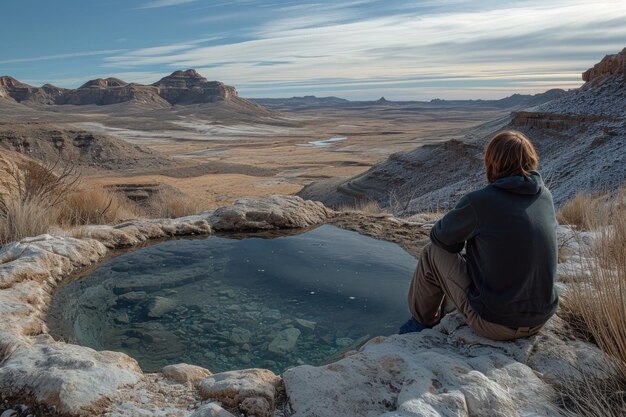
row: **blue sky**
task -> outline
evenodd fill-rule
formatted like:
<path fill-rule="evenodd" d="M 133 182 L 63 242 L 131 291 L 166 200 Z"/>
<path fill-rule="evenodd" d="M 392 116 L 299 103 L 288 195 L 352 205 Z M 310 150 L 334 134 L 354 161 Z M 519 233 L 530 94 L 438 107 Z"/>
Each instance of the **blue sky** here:
<path fill-rule="evenodd" d="M 219 80 L 236 87 L 243 97 L 282 97 L 307 94 L 332 95 L 354 99 L 373 99 L 383 96 L 389 99 L 474 98 L 499 98 L 515 93 L 537 93 L 553 87 L 574 88 L 581 84 L 580 73 L 609 53 L 615 53 L 626 47 L 626 1 L 516 0 L 503 1 L 427 0 L 339 0 L 237 0 L 233 1 L 183 0 L 4 0 L 1 9 L 0 75 L 8 74 L 36 86 L 48 82 L 65 87 L 77 87 L 89 79 L 114 76 L 130 81 L 150 83 L 178 69 L 194 68 L 210 80 Z"/>

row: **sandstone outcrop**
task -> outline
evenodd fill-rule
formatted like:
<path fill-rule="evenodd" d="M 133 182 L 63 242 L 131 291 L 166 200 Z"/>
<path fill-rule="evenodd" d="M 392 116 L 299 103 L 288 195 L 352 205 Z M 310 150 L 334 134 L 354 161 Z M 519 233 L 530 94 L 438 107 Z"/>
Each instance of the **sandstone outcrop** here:
<path fill-rule="evenodd" d="M 591 68 L 582 73 L 582 77 L 585 82 L 592 82 L 602 77 L 620 75 L 626 75 L 626 47 L 620 53 L 605 56 L 602 60 Z"/>
<path fill-rule="evenodd" d="M 2 76 L 0 79 L 0 90 L 5 97 L 9 97 L 18 102 L 23 102 L 44 105 L 59 104 L 56 102 L 70 90 L 56 87 L 50 84 L 46 84 L 41 87 L 34 87 L 21 82 L 10 76 Z"/>
<path fill-rule="evenodd" d="M 593 123 L 601 121 L 616 121 L 612 118 L 599 115 L 581 115 L 559 114 L 541 112 L 519 111 L 512 114 L 511 126 L 520 129 L 527 129 L 532 128 L 553 130 L 558 132 L 567 130 L 572 128 L 576 128 L 585 123 Z"/>
<path fill-rule="evenodd" d="M 160 96 L 157 88 L 133 83 L 129 84 L 122 82 L 119 84 L 108 80 L 93 80 L 88 82 L 79 88 L 74 90 L 70 90 L 56 101 L 54 104 L 87 105 L 91 104 L 98 105 L 106 105 L 130 102 L 136 102 L 152 108 L 161 108 L 168 107 L 171 105 Z"/>
<path fill-rule="evenodd" d="M 185 71 L 177 71 L 168 76 L 163 78 L 152 85 L 156 87 L 160 96 L 171 104 L 190 104 L 212 102 L 220 100 L 227 100 L 238 96 L 235 88 L 216 81 L 210 82 L 194 70 L 187 70 Z"/>
<path fill-rule="evenodd" d="M 69 161 L 81 167 L 112 170 L 141 168 L 148 169 L 157 169 L 175 164 L 171 159 L 155 151 L 129 143 L 121 139 L 114 137 L 70 127 L 69 128 L 43 122 L 29 122 L 27 123 L 0 123 L 0 149 L 14 151 L 32 158 L 49 163 L 59 158 L 63 161 Z"/>
<path fill-rule="evenodd" d="M 240 98 L 235 88 L 216 81 L 209 81 L 193 69 L 183 71 L 177 71 L 150 85 L 145 85 L 137 83 L 128 83 L 116 78 L 96 79 L 88 81 L 78 88 L 74 89 L 68 89 L 60 88 L 47 84 L 41 87 L 34 87 L 7 76 L 0 77 L 0 97 L 11 98 L 19 103 L 46 105 L 106 105 L 133 102 L 149 108 L 162 108 L 174 105 L 183 105 L 209 103 L 221 101 L 232 101 L 249 108 L 253 108 L 267 112 L 265 108 L 259 105 Z"/>

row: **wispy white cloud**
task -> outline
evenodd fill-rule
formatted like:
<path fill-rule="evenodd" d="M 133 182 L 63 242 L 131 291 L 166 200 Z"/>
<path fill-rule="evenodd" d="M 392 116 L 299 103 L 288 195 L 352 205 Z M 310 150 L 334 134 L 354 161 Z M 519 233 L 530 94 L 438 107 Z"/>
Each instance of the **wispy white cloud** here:
<path fill-rule="evenodd" d="M 580 72 L 608 53 L 616 52 L 626 46 L 626 1 L 512 0 L 506 3 L 487 0 L 477 8 L 468 6 L 473 2 L 462 0 L 449 0 L 435 3 L 452 7 L 425 12 L 422 2 L 409 2 L 397 12 L 373 15 L 357 8 L 362 3 L 376 3 L 376 0 L 355 0 L 335 3 L 276 3 L 273 10 L 280 10 L 269 21 L 247 29 L 248 41 L 222 39 L 218 45 L 199 39 L 179 43 L 114 53 L 104 59 L 103 67 L 136 75 L 143 82 L 151 82 L 168 72 L 183 68 L 197 68 L 208 78 L 221 80 L 238 87 L 244 95 L 287 95 L 292 92 L 325 91 L 347 96 L 416 94 L 415 98 L 456 93 L 458 97 L 469 97 L 473 94 L 491 95 L 517 92 L 537 92 L 553 86 L 572 87 L 580 85 Z M 229 12 L 213 15 L 220 19 L 237 19 Z"/>
<path fill-rule="evenodd" d="M 80 52 L 76 52 L 61 54 L 47 55 L 32 57 L 17 58 L 13 59 L 0 60 L 0 64 L 9 64 L 18 63 L 33 62 L 51 60 L 63 59 L 72 58 L 93 56 L 108 55 L 120 53 L 126 51 L 122 49 L 116 49 L 114 50 L 86 51 Z"/>
<path fill-rule="evenodd" d="M 153 0 L 137 7 L 136 9 L 149 9 L 167 7 L 196 2 L 198 0 Z"/>

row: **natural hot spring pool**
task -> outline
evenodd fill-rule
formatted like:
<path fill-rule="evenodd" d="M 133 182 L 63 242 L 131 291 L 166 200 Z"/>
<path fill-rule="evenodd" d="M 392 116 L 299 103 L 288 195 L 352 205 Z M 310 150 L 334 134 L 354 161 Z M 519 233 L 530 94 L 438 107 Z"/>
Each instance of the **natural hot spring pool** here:
<path fill-rule="evenodd" d="M 318 366 L 337 358 L 344 352 L 355 348 L 372 336 L 394 334 L 409 315 L 406 305 L 406 292 L 417 260 L 396 244 L 378 240 L 332 226 L 325 225 L 301 234 L 286 234 L 271 238 L 255 235 L 213 236 L 203 239 L 173 240 L 147 247 L 112 258 L 87 276 L 61 287 L 55 294 L 48 318 L 51 334 L 58 338 L 97 349 L 122 351 L 137 359 L 144 371 L 155 371 L 168 364 L 184 362 L 203 366 L 215 372 L 251 367 L 261 367 L 280 372 L 289 367 L 304 363 Z"/>

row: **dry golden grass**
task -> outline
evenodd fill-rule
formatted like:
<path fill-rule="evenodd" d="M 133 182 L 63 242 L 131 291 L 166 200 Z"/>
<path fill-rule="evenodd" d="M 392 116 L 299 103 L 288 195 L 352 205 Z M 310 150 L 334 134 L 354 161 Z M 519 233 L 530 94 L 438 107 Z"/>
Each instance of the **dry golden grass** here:
<path fill-rule="evenodd" d="M 605 194 L 593 196 L 578 195 L 563 207 L 559 214 L 559 221 L 576 226 L 580 230 L 594 231 L 596 238 L 591 247 L 583 250 L 582 256 L 584 260 L 576 280 L 569 280 L 569 289 L 563 297 L 559 314 L 573 326 L 580 336 L 598 345 L 613 361 L 603 377 L 583 374 L 583 378 L 576 381 L 564 381 L 559 388 L 561 395 L 561 407 L 571 416 L 613 417 L 626 415 L 626 205 L 626 187 L 611 197 Z"/>
<path fill-rule="evenodd" d="M 626 371 L 626 212 L 622 209 L 611 214 L 611 226 L 600 226 L 597 230 L 598 236 L 591 249 L 585 255 L 584 267 L 588 277 L 587 282 L 582 283 L 566 294 L 564 303 L 573 314 L 580 317 L 582 323 L 589 331 L 600 348 L 607 353 L 623 363 Z"/>
<path fill-rule="evenodd" d="M 572 324 L 579 334 L 593 342 L 614 361 L 611 373 L 601 380 L 591 377 L 585 377 L 583 381 L 564 385 L 564 392 L 571 409 L 580 415 L 599 416 L 626 416 L 626 205 L 626 187 L 609 201 L 605 200 L 602 204 L 583 204 L 588 198 L 577 196 L 577 201 L 569 208 L 576 207 L 567 214 L 581 221 L 580 225 L 596 234 L 596 238 L 589 249 L 583 249 L 581 273 L 587 279 L 571 284 L 568 290 L 563 296 L 560 315 Z"/>
<path fill-rule="evenodd" d="M 133 218 L 146 217 L 180 217 L 201 212 L 203 207 L 190 197 L 175 190 L 167 189 L 150 198 L 144 206 L 140 206 L 124 196 L 104 187 L 81 181 L 79 176 L 72 166 L 62 166 L 58 163 L 52 164 L 40 164 L 30 160 L 21 160 L 17 163 L 3 158 L 0 162 L 0 244 L 18 240 L 47 232 L 52 226 L 59 226 L 64 229 L 71 229 L 76 226 L 91 224 L 112 224 Z"/>
<path fill-rule="evenodd" d="M 561 409 L 563 409 L 566 415 L 572 417 L 621 417 L 626 416 L 626 379 L 623 378 L 619 370 L 610 370 L 609 366 L 609 375 L 600 377 L 582 372 L 582 379 L 566 381 L 559 386 L 557 402 Z"/>
<path fill-rule="evenodd" d="M 130 218 L 143 216 L 143 211 L 124 197 L 103 188 L 80 183 L 80 177 L 71 165 L 61 166 L 58 162 L 53 164 L 40 164 L 31 160 L 15 162 L 3 159 L 0 168 L 0 244 L 19 240 L 29 236 L 34 236 L 47 232 L 52 226 L 60 226 L 67 229 L 77 225 L 114 223 Z"/>
<path fill-rule="evenodd" d="M 408 222 L 409 221 L 420 223 L 425 223 L 432 222 L 438 220 L 445 215 L 446 212 L 442 210 L 436 210 L 434 211 L 429 211 L 415 214 L 407 218 Z"/>
<path fill-rule="evenodd" d="M 4 243 L 21 239 L 28 236 L 34 236 L 45 232 L 58 221 L 59 211 L 59 203 L 67 196 L 78 180 L 78 176 L 72 166 L 60 166 L 59 161 L 52 164 L 40 164 L 30 160 L 15 162 L 3 159 L 2 164 L 2 173 L 0 177 L 0 242 Z"/>
<path fill-rule="evenodd" d="M 580 230 L 591 230 L 597 223 L 598 219 L 597 214 L 597 210 L 603 210 L 603 206 L 607 204 L 608 197 L 606 194 L 596 195 L 577 193 L 573 199 L 565 203 L 557 213 L 557 219 L 560 224 L 566 224 L 575 226 Z"/>
<path fill-rule="evenodd" d="M 7 203 L 0 212 L 0 244 L 19 240 L 26 237 L 39 235 L 47 232 L 50 227 L 56 223 L 58 216 L 58 212 L 55 208 L 51 208 L 34 200 L 30 199 L 25 201 L 16 200 Z"/>
<path fill-rule="evenodd" d="M 340 206 L 336 211 L 343 212 L 355 212 L 372 215 L 385 214 L 389 214 L 389 212 L 381 207 L 378 202 L 371 200 L 357 200 L 352 204 L 348 204 Z"/>
<path fill-rule="evenodd" d="M 155 195 L 150 198 L 147 209 L 149 216 L 156 218 L 174 218 L 197 214 L 201 212 L 205 209 L 198 201 L 184 194 L 170 191 L 166 189 L 160 191 Z"/>
<path fill-rule="evenodd" d="M 119 194 L 103 187 L 93 186 L 83 186 L 68 194 L 61 205 L 61 213 L 59 221 L 62 225 L 70 226 L 79 225 L 116 223 L 127 219 L 141 217 L 145 215 L 144 211 L 138 206 Z"/>

